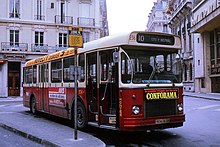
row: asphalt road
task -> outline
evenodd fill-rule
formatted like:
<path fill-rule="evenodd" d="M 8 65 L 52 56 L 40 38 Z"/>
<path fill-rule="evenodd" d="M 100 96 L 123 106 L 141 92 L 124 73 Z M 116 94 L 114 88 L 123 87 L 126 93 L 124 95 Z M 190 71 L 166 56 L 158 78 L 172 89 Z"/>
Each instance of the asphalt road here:
<path fill-rule="evenodd" d="M 198 98 L 184 97 L 185 102 L 184 104 L 186 117 L 186 121 L 183 127 L 163 130 L 156 130 L 156 131 L 137 133 L 139 132 L 131 133 L 127 133 L 112 131 L 101 129 L 96 130 L 92 127 L 88 132 L 94 135 L 99 138 L 104 142 L 105 142 L 107 146 L 132 146 L 137 147 L 141 146 L 160 147 L 168 146 L 189 147 L 220 147 L 220 105 L 220 101 L 202 99 Z"/>
<path fill-rule="evenodd" d="M 0 147 L 31 147 L 29 146 L 36 147 L 42 147 L 42 145 L 30 140 L 25 138 L 10 131 L 4 129 L 0 127 Z M 21 102 L 1 102 L 0 105 L 0 116 L 2 112 L 3 113 L 11 113 L 22 112 L 21 108 L 22 106 Z M 18 110 L 15 108 L 19 108 Z"/>
<path fill-rule="evenodd" d="M 84 132 L 90 134 L 101 139 L 108 146 L 130 146 L 134 147 L 139 146 L 158 147 L 162 146 L 195 147 L 220 147 L 220 130 L 219 132 L 220 124 L 220 101 L 202 99 L 196 98 L 184 97 L 185 102 L 184 103 L 186 117 L 186 121 L 183 127 L 163 130 L 158 130 L 150 132 L 143 132 L 127 133 L 96 128 L 90 127 Z M 20 115 L 32 115 L 27 110 L 22 107 L 22 102 L 11 102 L 9 103 L 0 103 L 0 113 L 4 111 L 5 112 L 16 113 Z M 45 119 L 51 120 L 51 123 L 56 120 L 57 123 L 61 123 L 68 126 L 69 125 L 66 121 L 60 120 L 56 118 L 55 119 L 44 115 L 35 116 L 37 122 Z M 1 145 L 1 139 L 0 141 L 0 147 Z"/>

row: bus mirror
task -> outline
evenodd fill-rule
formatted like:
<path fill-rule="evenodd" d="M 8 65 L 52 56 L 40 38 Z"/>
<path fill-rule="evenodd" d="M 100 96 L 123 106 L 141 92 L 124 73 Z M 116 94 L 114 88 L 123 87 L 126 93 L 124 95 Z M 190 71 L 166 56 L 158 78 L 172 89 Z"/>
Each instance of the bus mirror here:
<path fill-rule="evenodd" d="M 177 54 L 176 56 L 176 60 L 179 61 L 181 58 L 180 54 Z"/>
<path fill-rule="evenodd" d="M 115 52 L 117 51 L 113 52 L 113 62 L 116 63 L 118 62 L 119 58 L 119 52 Z"/>

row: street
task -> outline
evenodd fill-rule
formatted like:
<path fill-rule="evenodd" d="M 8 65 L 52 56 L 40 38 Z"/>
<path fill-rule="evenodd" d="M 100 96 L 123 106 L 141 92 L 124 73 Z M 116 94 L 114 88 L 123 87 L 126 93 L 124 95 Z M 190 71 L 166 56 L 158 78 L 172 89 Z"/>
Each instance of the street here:
<path fill-rule="evenodd" d="M 186 120 L 183 127 L 163 130 L 156 130 L 156 131 L 128 133 L 108 130 L 89 127 L 87 131 L 83 133 L 87 133 L 100 139 L 108 146 L 161 146 L 173 146 L 186 147 L 184 146 L 193 147 L 198 147 L 196 146 L 205 147 L 207 146 L 216 147 L 220 146 L 220 140 L 219 138 L 220 134 L 219 130 L 220 126 L 219 122 L 220 120 L 220 101 L 213 100 L 209 100 L 197 98 L 193 98 L 185 96 L 184 98 L 185 102 L 184 104 L 185 108 Z M 0 113 L 12 113 L 18 116 L 27 115 L 36 121 L 37 124 L 40 121 L 49 120 L 48 125 L 54 125 L 54 120 L 44 115 L 34 116 L 25 108 L 22 106 L 22 102 L 10 102 L 4 103 L 0 102 Z M 67 121 L 56 121 L 56 123 L 61 123 L 72 129 L 68 123 L 64 123 Z M 22 123 L 21 121 L 16 123 Z M 4 119 L 9 119 L 8 117 Z M 23 123 L 25 124 L 25 119 Z"/>

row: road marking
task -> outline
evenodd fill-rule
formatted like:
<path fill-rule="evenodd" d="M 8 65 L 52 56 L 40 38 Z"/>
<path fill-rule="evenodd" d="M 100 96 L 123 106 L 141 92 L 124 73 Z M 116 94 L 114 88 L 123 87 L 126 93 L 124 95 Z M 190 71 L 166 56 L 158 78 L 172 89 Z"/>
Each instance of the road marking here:
<path fill-rule="evenodd" d="M 19 107 L 23 106 L 23 104 L 20 104 L 11 106 L 12 107 Z"/>
<path fill-rule="evenodd" d="M 199 107 L 196 109 L 200 110 L 212 108 L 220 106 L 220 105 L 208 105 L 206 106 Z"/>
<path fill-rule="evenodd" d="M 220 109 L 215 109 L 215 111 L 220 111 Z"/>

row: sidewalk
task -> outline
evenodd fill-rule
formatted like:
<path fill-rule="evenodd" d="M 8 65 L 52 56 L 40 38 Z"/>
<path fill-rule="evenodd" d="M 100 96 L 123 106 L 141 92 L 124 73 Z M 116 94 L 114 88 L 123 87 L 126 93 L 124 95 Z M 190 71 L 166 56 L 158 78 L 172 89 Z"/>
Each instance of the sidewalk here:
<path fill-rule="evenodd" d="M 23 98 L 21 97 L 0 97 L 0 102 L 4 102 L 13 101 L 23 101 Z"/>
<path fill-rule="evenodd" d="M 4 128 L 24 137 L 39 143 L 45 146 L 60 147 L 70 147 L 75 146 L 88 147 L 105 147 L 105 143 L 103 142 L 99 139 L 87 133 L 78 130 L 78 138 L 76 141 L 74 138 L 74 129 L 64 125 L 55 122 L 40 118 L 38 118 L 33 115 L 25 115 L 19 112 L 8 112 L 0 111 L 0 127 Z M 22 101 L 22 98 L 18 97 L 16 98 L 0 98 L 0 103 L 4 101 L 4 102 L 11 101 Z M 28 111 L 29 109 L 22 107 L 23 108 L 19 108 L 19 111 Z"/>
<path fill-rule="evenodd" d="M 202 93 L 188 92 L 184 92 L 183 95 L 185 96 L 189 96 L 197 98 L 200 98 L 214 100 L 219 100 L 220 102 L 220 93 Z"/>

